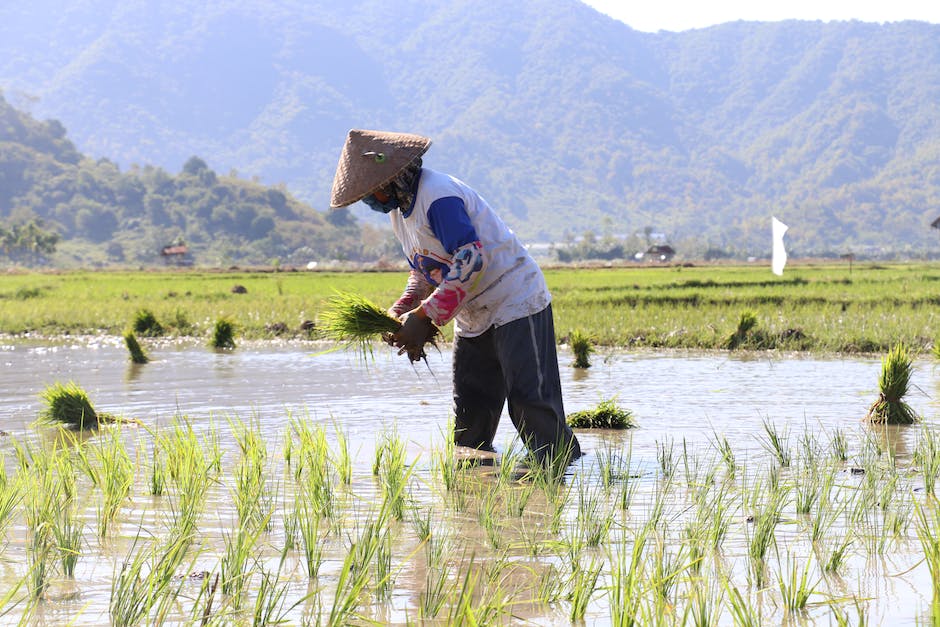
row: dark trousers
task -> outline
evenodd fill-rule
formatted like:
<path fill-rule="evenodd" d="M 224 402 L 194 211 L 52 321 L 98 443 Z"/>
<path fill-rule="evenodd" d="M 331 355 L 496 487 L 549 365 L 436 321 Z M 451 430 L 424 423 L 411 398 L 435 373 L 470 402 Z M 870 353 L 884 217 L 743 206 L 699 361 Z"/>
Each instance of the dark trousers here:
<path fill-rule="evenodd" d="M 540 312 L 487 331 L 477 337 L 457 337 L 454 344 L 453 363 L 456 444 L 479 449 L 493 450 L 493 442 L 504 403 L 508 400 L 510 417 L 523 442 L 543 462 L 548 455 L 566 454 L 573 460 L 581 455 L 578 441 L 566 423 L 558 367 L 551 305 Z"/>

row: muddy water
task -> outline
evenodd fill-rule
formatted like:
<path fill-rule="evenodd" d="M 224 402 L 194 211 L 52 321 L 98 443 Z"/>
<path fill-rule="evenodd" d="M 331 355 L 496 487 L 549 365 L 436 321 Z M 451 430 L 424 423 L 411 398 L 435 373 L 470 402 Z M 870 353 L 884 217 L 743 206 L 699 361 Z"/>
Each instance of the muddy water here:
<path fill-rule="evenodd" d="M 151 364 L 130 365 L 124 346 L 110 339 L 55 343 L 0 340 L 0 428 L 9 435 L 0 441 L 0 449 L 9 454 L 11 439 L 26 441 L 44 437 L 32 424 L 41 408 L 38 392 L 54 382 L 74 381 L 87 391 L 97 410 L 137 419 L 155 430 L 184 414 L 196 428 L 224 427 L 231 419 L 257 420 L 271 439 L 269 449 L 277 451 L 293 416 L 324 423 L 331 434 L 337 424 L 349 438 L 354 468 L 355 499 L 378 498 L 369 474 L 379 435 L 393 428 L 407 441 L 409 459 L 420 459 L 416 472 L 421 480 L 435 481 L 430 469 L 431 450 L 441 448 L 450 408 L 449 351 L 432 352 L 426 364 L 411 365 L 380 346 L 370 358 L 313 345 L 242 345 L 234 351 L 217 352 L 199 345 L 167 343 L 150 347 Z M 582 448 L 590 453 L 571 473 L 586 472 L 599 450 L 631 450 L 635 473 L 652 485 L 658 450 L 666 443 L 710 453 L 717 437 L 726 437 L 742 461 L 764 456 L 765 423 L 773 423 L 796 449 L 798 434 L 844 432 L 854 452 L 871 433 L 903 461 L 911 456 L 919 428 L 873 431 L 860 422 L 877 393 L 879 358 L 810 358 L 791 356 L 621 352 L 594 355 L 592 368 L 579 371 L 568 366 L 572 356 L 562 351 L 560 361 L 567 411 L 589 408 L 610 397 L 634 411 L 640 428 L 627 432 L 579 432 Z M 923 620 L 931 599 L 928 573 L 916 556 L 918 548 L 912 526 L 909 535 L 915 538 L 901 554 L 857 559 L 844 591 L 827 588 L 829 593 L 865 597 L 868 619 L 876 623 L 913 624 Z M 93 553 L 81 562 L 76 582 L 54 586 L 53 599 L 34 612 L 41 624 L 99 624 L 106 621 L 111 579 L 128 546 L 120 537 L 132 537 L 143 516 L 158 519 L 146 497 L 139 496 L 123 519 L 118 541 L 94 544 Z M 397 623 L 415 618 L 425 580 L 422 569 L 399 572 L 392 601 L 373 613 L 377 621 Z M 916 362 L 910 403 L 930 424 L 936 420 L 939 374 L 930 360 Z M 0 590 L 24 574 L 15 561 L 24 559 L 25 528 L 20 522 L 7 531 L 10 542 L 0 574 Z M 232 509 L 230 492 L 220 489 L 210 496 L 209 510 L 219 514 L 209 525 L 220 546 L 227 526 L 223 513 Z M 516 610 L 537 624 L 568 624 L 564 610 Z M 589 623 L 604 624 L 610 615 L 602 593 L 585 616 Z M 463 535 L 483 536 L 472 515 L 451 524 Z M 510 447 L 514 432 L 506 416 L 496 440 L 501 451 Z M 323 573 L 335 575 L 343 557 L 327 555 Z M 238 448 L 234 438 L 221 438 L 222 451 L 234 456 Z M 804 618 L 810 623 L 831 617 L 819 607 Z M 6 454 L 7 467 L 12 468 L 13 456 Z M 405 555 L 416 547 L 399 547 Z M 298 597 L 306 587 L 297 583 Z"/>

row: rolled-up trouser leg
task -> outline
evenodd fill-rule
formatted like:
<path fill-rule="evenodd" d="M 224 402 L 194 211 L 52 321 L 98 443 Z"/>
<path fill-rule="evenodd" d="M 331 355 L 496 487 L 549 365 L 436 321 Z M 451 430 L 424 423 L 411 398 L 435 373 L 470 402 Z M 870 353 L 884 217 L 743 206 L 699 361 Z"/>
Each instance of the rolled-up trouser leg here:
<path fill-rule="evenodd" d="M 453 365 L 453 389 L 455 420 L 454 440 L 457 445 L 493 451 L 493 441 L 506 398 L 506 393 L 502 373 L 494 344 L 494 329 L 490 330 L 477 337 L 456 337 L 454 342 Z"/>
<path fill-rule="evenodd" d="M 581 455 L 579 443 L 566 422 L 558 366 L 551 305 L 540 312 L 496 328 L 496 350 L 499 356 L 508 397 L 510 416 L 519 434 L 533 453 L 544 462 L 548 456 L 565 464 Z M 558 460 L 562 454 L 566 459 Z"/>

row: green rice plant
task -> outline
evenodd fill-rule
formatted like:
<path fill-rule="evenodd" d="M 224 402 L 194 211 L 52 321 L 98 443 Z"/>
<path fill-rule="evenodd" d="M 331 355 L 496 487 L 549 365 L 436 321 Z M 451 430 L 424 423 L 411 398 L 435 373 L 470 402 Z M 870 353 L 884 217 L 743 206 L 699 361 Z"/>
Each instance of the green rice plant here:
<path fill-rule="evenodd" d="M 251 624 L 257 626 L 277 625 L 288 624 L 290 613 L 296 608 L 306 603 L 309 598 L 317 593 L 315 589 L 288 604 L 287 603 L 289 588 L 283 574 L 286 557 L 286 552 L 282 552 L 278 564 L 277 571 L 268 571 L 259 560 L 258 569 L 260 573 L 260 580 L 256 593 Z"/>
<path fill-rule="evenodd" d="M 55 541 L 53 536 L 51 524 L 44 520 L 37 525 L 30 527 L 27 545 L 27 562 L 29 577 L 29 594 L 31 599 L 43 599 L 49 586 L 49 581 L 52 559 L 55 553 Z"/>
<path fill-rule="evenodd" d="M 828 574 L 836 574 L 842 569 L 848 556 L 848 552 L 854 542 L 852 532 L 846 532 L 839 537 L 832 539 L 828 542 L 828 554 L 822 564 L 822 571 Z"/>
<path fill-rule="evenodd" d="M 912 424 L 919 419 L 916 413 L 903 399 L 907 394 L 913 369 L 913 360 L 904 344 L 898 342 L 882 360 L 882 367 L 879 379 L 879 396 L 869 409 L 866 419 L 873 423 L 894 424 Z"/>
<path fill-rule="evenodd" d="M 921 436 L 915 448 L 913 455 L 914 463 L 920 471 L 925 491 L 928 495 L 936 496 L 936 487 L 937 481 L 940 476 L 940 436 L 931 428 L 925 426 L 921 431 Z"/>
<path fill-rule="evenodd" d="M 548 563 L 546 567 L 540 573 L 535 588 L 535 597 L 542 604 L 546 606 L 553 605 L 562 599 L 567 590 L 567 580 L 553 563 Z"/>
<path fill-rule="evenodd" d="M 610 544 L 609 552 L 615 547 L 621 548 L 618 553 L 609 556 L 610 570 L 610 586 L 608 592 L 611 622 L 614 627 L 630 627 L 642 624 L 641 619 L 640 603 L 644 596 L 643 585 L 646 579 L 644 552 L 648 540 L 654 528 L 648 521 L 631 541 L 628 537 L 626 527 L 622 527 L 622 536 L 619 542 Z"/>
<path fill-rule="evenodd" d="M 726 474 L 730 478 L 734 479 L 737 469 L 736 460 L 734 451 L 724 434 L 719 441 L 717 434 L 714 434 L 714 438 L 712 444 L 717 451 L 724 465 Z"/>
<path fill-rule="evenodd" d="M 191 538 L 173 538 L 163 542 L 156 541 L 137 549 L 141 538 L 137 535 L 134 539 L 128 555 L 121 563 L 120 570 L 112 580 L 109 608 L 110 623 L 116 627 L 135 627 L 142 624 L 162 624 L 173 607 L 183 580 L 174 576 L 180 570 L 186 559 L 186 548 L 191 542 Z"/>
<path fill-rule="evenodd" d="M 98 507 L 98 533 L 101 538 L 107 537 L 111 525 L 116 519 L 121 507 L 129 494 L 135 478 L 135 465 L 129 454 L 119 431 L 111 431 L 108 436 L 94 445 L 92 450 L 98 470 L 98 484 L 102 492 L 102 499 Z"/>
<path fill-rule="evenodd" d="M 316 505 L 310 503 L 310 494 L 302 490 L 297 499 L 296 518 L 302 544 L 305 568 L 309 579 L 313 581 L 317 579 L 323 560 L 324 539 L 320 532 L 320 521 Z"/>
<path fill-rule="evenodd" d="M 597 547 L 607 538 L 609 530 L 613 523 L 613 515 L 611 511 L 602 511 L 603 504 L 606 500 L 596 485 L 581 481 L 578 484 L 578 505 L 575 517 L 576 528 L 581 542 L 584 546 L 592 548 Z"/>
<path fill-rule="evenodd" d="M 453 542 L 448 536 L 434 535 L 430 537 L 425 545 L 425 554 L 427 564 L 424 589 L 419 595 L 419 611 L 422 618 L 435 618 L 440 612 L 446 602 L 450 581 L 450 569 L 448 565 L 447 557 L 453 549 Z"/>
<path fill-rule="evenodd" d="M 715 590 L 713 584 L 707 584 L 697 581 L 693 587 L 690 602 L 686 609 L 683 619 L 682 624 L 690 624 L 696 627 L 709 627 L 713 625 L 718 625 L 723 603 L 722 590 Z"/>
<path fill-rule="evenodd" d="M 727 339 L 724 346 L 729 350 L 734 350 L 745 343 L 750 333 L 757 324 L 757 316 L 752 310 L 745 310 L 740 316 L 737 328 Z"/>
<path fill-rule="evenodd" d="M 75 429 L 97 429 L 100 423 L 109 418 L 107 414 L 99 415 L 93 407 L 85 390 L 75 383 L 71 381 L 65 384 L 58 382 L 46 387 L 39 395 L 45 406 L 38 417 L 41 424 L 59 424 Z"/>
<path fill-rule="evenodd" d="M 131 325 L 133 332 L 144 337 L 155 337 L 162 336 L 165 332 L 162 325 L 151 311 L 147 309 L 140 309 L 135 312 Z"/>
<path fill-rule="evenodd" d="M 762 443 L 763 447 L 774 456 L 780 466 L 785 468 L 790 466 L 791 461 L 791 453 L 789 449 L 789 438 L 788 431 L 778 432 L 776 426 L 766 418 L 763 421 L 763 426 L 766 438 Z"/>
<path fill-rule="evenodd" d="M 915 504 L 915 510 L 917 517 L 917 533 L 930 574 L 932 591 L 931 610 L 931 616 L 935 625 L 940 613 L 940 517 L 937 510 L 937 504 L 935 500 Z"/>
<path fill-rule="evenodd" d="M 234 474 L 235 478 L 234 503 L 240 525 L 255 526 L 266 520 L 270 520 L 268 513 L 272 508 L 266 500 L 270 498 L 266 477 L 265 466 L 268 455 L 259 420 L 254 417 L 247 425 L 239 419 L 232 420 L 232 430 L 240 451 L 241 455 L 236 465 Z"/>
<path fill-rule="evenodd" d="M 795 478 L 795 506 L 797 515 L 806 515 L 810 513 L 813 507 L 818 501 L 822 487 L 823 478 L 816 467 L 808 465 L 800 469 Z"/>
<path fill-rule="evenodd" d="M 598 579 L 604 567 L 604 562 L 593 557 L 586 566 L 578 564 L 569 582 L 570 593 L 568 598 L 570 602 L 569 619 L 574 623 L 582 621 L 586 614 L 590 601 L 596 590 Z"/>
<path fill-rule="evenodd" d="M 84 524 L 80 518 L 77 507 L 71 502 L 58 503 L 55 519 L 52 528 L 55 544 L 63 574 L 70 578 L 74 576 L 74 571 L 81 553 L 84 540 Z"/>
<path fill-rule="evenodd" d="M 396 333 L 401 327 L 401 322 L 388 314 L 387 310 L 380 307 L 367 298 L 358 294 L 343 292 L 338 292 L 328 300 L 326 309 L 321 313 L 321 322 L 323 331 L 326 337 L 334 341 L 357 345 L 364 351 L 368 351 L 370 343 L 386 333 Z"/>
<path fill-rule="evenodd" d="M 594 339 L 591 335 L 586 333 L 579 329 L 569 332 L 569 344 L 576 360 L 571 365 L 576 368 L 585 369 L 591 367 L 590 356 L 594 351 Z"/>
<path fill-rule="evenodd" d="M 802 569 L 798 568 L 796 561 L 788 558 L 788 567 L 785 573 L 778 573 L 778 586 L 784 607 L 791 612 L 805 611 L 810 597 L 815 591 L 817 584 L 811 584 L 809 580 L 809 570 L 810 564 L 808 560 Z"/>
<path fill-rule="evenodd" d="M 751 519 L 751 524 L 746 527 L 746 536 L 748 544 L 748 555 L 751 575 L 756 586 L 763 587 L 766 575 L 766 559 L 769 549 L 776 544 L 775 531 L 786 496 L 784 489 L 771 487 L 767 490 L 761 490 L 759 481 L 755 492 L 762 492 L 765 499 L 763 503 L 757 504 Z"/>
<path fill-rule="evenodd" d="M 7 476 L 4 456 L 0 454 L 0 538 L 4 537 L 7 529 L 10 525 L 17 508 L 23 500 L 25 493 L 23 486 L 23 479 L 24 475 L 17 473 L 12 480 Z"/>
<path fill-rule="evenodd" d="M 378 599 L 382 601 L 390 601 L 394 587 L 394 574 L 392 570 L 392 535 L 387 527 L 382 532 L 378 542 L 378 546 L 375 553 L 374 565 L 375 571 L 374 577 L 375 587 L 375 594 Z"/>
<path fill-rule="evenodd" d="M 501 502 L 497 485 L 480 487 L 480 494 L 478 514 L 478 520 L 492 549 L 498 551 L 504 546 L 503 530 L 503 525 L 497 515 L 497 511 Z"/>
<path fill-rule="evenodd" d="M 424 508 L 415 506 L 410 509 L 410 514 L 409 519 L 416 536 L 420 542 L 425 542 L 432 536 L 434 515 L 432 506 Z"/>
<path fill-rule="evenodd" d="M 148 356 L 138 341 L 133 331 L 127 330 L 123 335 L 126 347 L 128 349 L 131 361 L 135 364 L 144 364 L 149 362 L 150 360 Z"/>
<path fill-rule="evenodd" d="M 662 477 L 668 481 L 674 477 L 677 469 L 677 464 L 674 452 L 674 443 L 671 438 L 668 443 L 657 441 L 656 445 L 657 449 L 657 459 L 661 471 Z"/>
<path fill-rule="evenodd" d="M 735 625 L 739 627 L 760 627 L 764 624 L 760 612 L 751 603 L 727 577 L 722 577 L 722 584 L 728 598 L 728 602 L 727 606 L 732 619 Z"/>
<path fill-rule="evenodd" d="M 680 544 L 677 551 L 671 551 L 665 541 L 659 541 L 649 557 L 651 564 L 651 575 L 649 583 L 653 591 L 664 601 L 669 601 L 682 575 L 692 567 L 692 563 L 686 559 L 686 554 L 689 550 L 688 544 Z"/>
<path fill-rule="evenodd" d="M 507 486 L 504 490 L 504 500 L 506 512 L 508 516 L 517 518 L 522 517 L 528 504 L 535 493 L 536 487 L 533 482 L 527 481 L 518 486 Z"/>
<path fill-rule="evenodd" d="M 455 488 L 457 484 L 457 477 L 459 470 L 459 464 L 456 459 L 456 445 L 452 434 L 454 429 L 455 419 L 452 413 L 448 418 L 447 423 L 442 431 L 444 445 L 443 448 L 435 448 L 432 454 L 434 467 L 446 492 L 451 493 Z"/>
<path fill-rule="evenodd" d="M 388 505 L 391 516 L 396 520 L 403 520 L 405 511 L 407 483 L 415 465 L 408 466 L 405 458 L 406 454 L 405 443 L 397 433 L 393 431 L 384 433 L 382 441 L 376 452 L 376 460 L 372 470 L 377 471 L 381 481 L 383 497 Z"/>
<path fill-rule="evenodd" d="M 338 473 L 340 482 L 344 485 L 350 486 L 352 478 L 352 462 L 349 451 L 347 434 L 338 424 L 336 427 L 336 433 L 338 448 L 338 453 L 335 462 L 335 466 Z"/>
<path fill-rule="evenodd" d="M 166 489 L 166 481 L 167 481 L 164 457 L 155 442 L 151 450 L 151 456 L 152 460 L 150 468 L 149 480 L 150 492 L 151 496 L 162 496 Z"/>
<path fill-rule="evenodd" d="M 362 600 L 362 596 L 370 580 L 370 570 L 368 566 L 373 562 L 380 546 L 382 534 L 389 519 L 387 508 L 383 507 L 376 516 L 365 524 L 357 539 L 351 542 L 338 576 L 332 607 L 325 623 L 331 627 L 347 626 Z"/>
<path fill-rule="evenodd" d="M 830 439 L 830 449 L 833 457 L 838 461 L 843 463 L 848 460 L 848 442 L 844 433 L 841 429 L 837 428 L 832 432 Z"/>
<path fill-rule="evenodd" d="M 236 348 L 235 337 L 236 325 L 234 321 L 227 317 L 222 317 L 215 320 L 209 343 L 210 347 L 216 349 L 232 349 Z"/>
<path fill-rule="evenodd" d="M 243 605 L 251 576 L 251 558 L 259 538 L 263 531 L 262 526 L 241 524 L 232 531 L 223 531 L 224 551 L 220 561 L 220 577 L 223 594 L 229 597 L 234 608 L 240 609 Z"/>
<path fill-rule="evenodd" d="M 829 467 L 822 478 L 818 495 L 818 506 L 815 515 L 811 518 L 810 531 L 810 540 L 814 547 L 818 545 L 825 535 L 835 522 L 845 511 L 848 503 L 844 500 L 835 500 L 832 493 L 835 483 L 835 470 Z"/>
<path fill-rule="evenodd" d="M 568 425 L 573 428 L 594 429 L 628 429 L 636 426 L 633 414 L 630 410 L 619 407 L 615 398 L 602 400 L 595 408 L 582 410 L 570 413 L 566 418 Z"/>

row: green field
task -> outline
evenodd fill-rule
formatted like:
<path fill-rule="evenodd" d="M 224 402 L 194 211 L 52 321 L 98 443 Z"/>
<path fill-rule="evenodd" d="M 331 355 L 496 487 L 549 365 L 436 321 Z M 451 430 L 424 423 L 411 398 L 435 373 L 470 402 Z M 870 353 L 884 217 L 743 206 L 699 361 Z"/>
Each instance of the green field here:
<path fill-rule="evenodd" d="M 929 350 L 940 333 L 940 264 L 790 265 L 782 278 L 772 274 L 766 266 L 701 266 L 585 268 L 552 268 L 545 271 L 554 299 L 556 330 L 560 343 L 575 329 L 591 335 L 601 346 L 726 349 L 744 313 L 754 313 L 757 323 L 736 346 L 741 349 L 851 353 L 883 351 L 902 340 L 915 351 Z M 142 308 L 151 311 L 171 336 L 208 337 L 216 320 L 223 316 L 235 322 L 239 339 L 282 338 L 317 339 L 316 325 L 328 299 L 338 290 L 359 293 L 383 306 L 393 302 L 406 282 L 404 272 L 207 272 L 195 271 L 8 273 L 0 276 L 0 334 L 53 336 L 94 334 L 121 335 Z M 244 293 L 233 293 L 234 286 L 245 287 Z"/>

